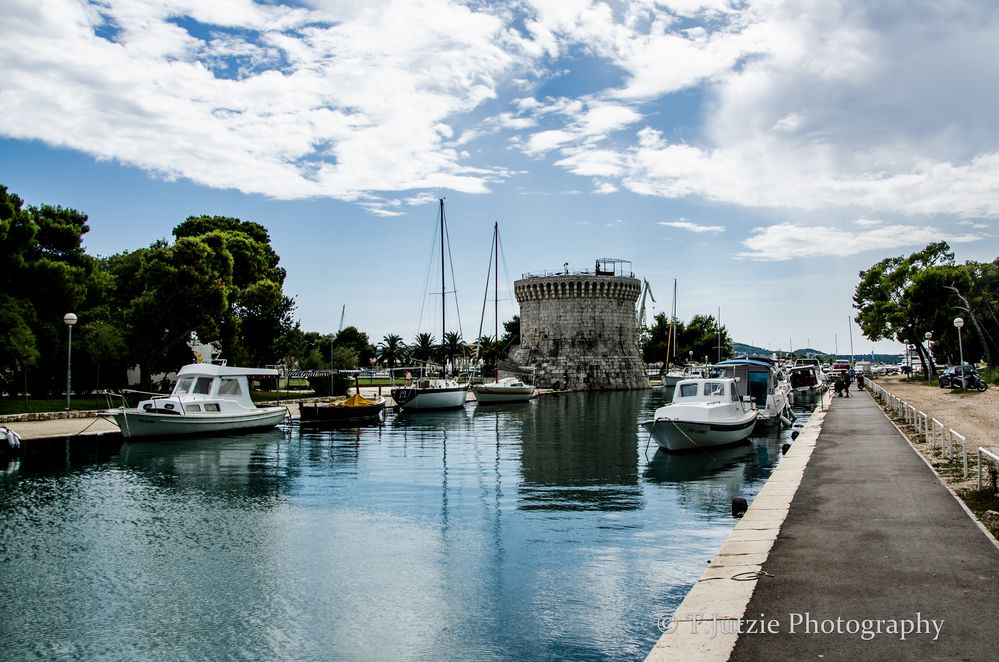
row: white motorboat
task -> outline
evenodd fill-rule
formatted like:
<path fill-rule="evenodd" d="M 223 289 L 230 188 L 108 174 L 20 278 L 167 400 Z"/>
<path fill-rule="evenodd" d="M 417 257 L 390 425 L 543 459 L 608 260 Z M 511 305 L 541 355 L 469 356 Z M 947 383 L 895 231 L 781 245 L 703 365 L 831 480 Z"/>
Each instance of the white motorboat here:
<path fill-rule="evenodd" d="M 789 395 L 791 388 L 780 372 L 773 367 L 772 360 L 755 358 L 741 358 L 726 360 L 712 366 L 709 372 L 710 376 L 737 378 L 739 396 L 751 396 L 759 413 L 759 423 L 764 426 L 773 425 L 791 425 L 794 415 L 791 409 Z"/>
<path fill-rule="evenodd" d="M 649 432 L 661 448 L 670 452 L 724 446 L 740 442 L 750 436 L 757 422 L 758 414 L 749 396 L 739 396 L 738 379 L 728 378 L 711 379 L 691 379 L 678 382 L 671 403 L 657 409 L 653 419 L 641 422 L 642 427 Z"/>
<path fill-rule="evenodd" d="M 284 406 L 258 407 L 251 400 L 249 382 L 250 377 L 277 377 L 278 370 L 234 367 L 227 366 L 224 361 L 220 363 L 199 363 L 183 366 L 178 373 L 177 383 L 170 395 L 153 397 L 140 402 L 136 408 L 121 407 L 107 411 L 104 415 L 114 419 L 126 439 L 216 434 L 273 427 L 290 414 Z"/>
<path fill-rule="evenodd" d="M 495 382 L 476 385 L 471 388 L 478 402 L 485 404 L 495 404 L 519 402 L 524 402 L 536 397 L 537 391 L 535 387 L 515 377 L 505 377 Z"/>

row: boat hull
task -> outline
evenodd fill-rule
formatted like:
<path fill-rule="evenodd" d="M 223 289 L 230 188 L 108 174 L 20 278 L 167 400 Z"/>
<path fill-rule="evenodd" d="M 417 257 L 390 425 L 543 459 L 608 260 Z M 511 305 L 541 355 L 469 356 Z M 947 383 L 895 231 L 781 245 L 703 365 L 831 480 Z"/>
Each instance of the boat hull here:
<path fill-rule="evenodd" d="M 249 412 L 210 414 L 165 414 L 138 410 L 122 409 L 109 412 L 120 428 L 125 439 L 176 437 L 199 435 L 211 435 L 271 428 L 275 426 L 289 414 L 285 407 L 268 407 Z"/>
<path fill-rule="evenodd" d="M 396 404 L 405 411 L 418 411 L 456 409 L 465 406 L 467 394 L 467 387 L 449 388 L 428 388 L 406 387 L 391 390 L 391 395 Z"/>
<path fill-rule="evenodd" d="M 659 418 L 643 422 L 642 427 L 649 432 L 662 450 L 676 452 L 726 446 L 742 442 L 752 434 L 757 421 L 757 415 L 753 412 L 743 419 L 729 423 L 688 421 Z"/>
<path fill-rule="evenodd" d="M 533 386 L 515 387 L 510 387 L 498 386 L 491 384 L 485 384 L 473 387 L 472 391 L 477 401 L 483 404 L 495 404 L 525 402 L 530 400 L 537 396 L 537 392 Z"/>
<path fill-rule="evenodd" d="M 372 423 L 380 421 L 386 403 L 383 399 L 367 406 L 353 406 L 333 405 L 314 403 L 301 403 L 299 408 L 301 425 L 330 425 L 349 424 Z"/>

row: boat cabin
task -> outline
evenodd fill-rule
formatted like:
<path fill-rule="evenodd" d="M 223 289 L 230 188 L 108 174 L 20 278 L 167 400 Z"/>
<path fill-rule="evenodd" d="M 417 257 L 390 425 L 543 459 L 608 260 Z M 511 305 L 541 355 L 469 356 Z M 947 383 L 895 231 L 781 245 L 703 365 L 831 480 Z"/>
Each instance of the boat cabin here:
<path fill-rule="evenodd" d="M 752 396 L 759 407 L 764 407 L 768 400 L 768 396 L 773 393 L 776 383 L 776 376 L 771 366 L 768 362 L 752 359 L 734 359 L 713 365 L 709 374 L 713 377 L 728 377 L 737 379 L 739 396 Z"/>
<path fill-rule="evenodd" d="M 675 389 L 673 400 L 674 404 L 698 401 L 703 402 L 723 402 L 727 401 L 738 402 L 741 398 L 736 387 L 737 380 L 729 379 L 691 379 L 678 382 Z"/>
<path fill-rule="evenodd" d="M 183 366 L 178 373 L 178 379 L 170 396 L 155 398 L 140 403 L 138 408 L 145 412 L 183 414 L 218 413 L 236 407 L 247 409 L 257 408 L 251 399 L 249 377 L 273 377 L 278 375 L 278 371 L 273 369 L 250 369 L 226 366 L 224 363 L 218 364 L 199 363 Z"/>

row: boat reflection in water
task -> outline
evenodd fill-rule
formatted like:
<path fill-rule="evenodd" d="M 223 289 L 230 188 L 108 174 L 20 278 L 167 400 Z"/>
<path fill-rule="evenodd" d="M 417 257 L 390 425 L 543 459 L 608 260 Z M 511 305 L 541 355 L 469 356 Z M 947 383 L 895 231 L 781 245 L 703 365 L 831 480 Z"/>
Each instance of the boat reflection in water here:
<path fill-rule="evenodd" d="M 745 465 L 755 459 L 756 449 L 751 443 L 742 445 L 708 449 L 703 451 L 679 454 L 666 452 L 658 448 L 646 467 L 643 476 L 646 480 L 658 483 L 683 483 L 708 480 L 731 475 L 737 483 L 745 479 Z"/>
<path fill-rule="evenodd" d="M 213 494 L 223 494 L 253 497 L 273 497 L 287 490 L 291 480 L 283 466 L 287 460 L 281 457 L 280 450 L 287 437 L 283 431 L 275 429 L 213 438 L 211 445 L 198 438 L 184 438 L 127 442 L 122 445 L 118 458 L 118 466 L 129 471 L 138 479 L 160 488 L 182 491 L 195 490 Z"/>
<path fill-rule="evenodd" d="M 632 510 L 642 507 L 641 490 L 638 483 L 638 437 L 633 425 L 639 413 L 639 401 L 632 392 L 570 393 L 549 397 L 544 407 L 529 408 L 525 417 L 521 458 L 520 508 L 552 510 Z"/>

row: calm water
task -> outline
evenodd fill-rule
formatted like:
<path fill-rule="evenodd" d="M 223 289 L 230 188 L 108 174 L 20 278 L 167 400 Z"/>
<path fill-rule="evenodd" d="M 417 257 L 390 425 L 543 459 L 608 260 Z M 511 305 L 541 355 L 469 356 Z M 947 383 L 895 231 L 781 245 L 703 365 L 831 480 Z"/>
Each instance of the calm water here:
<path fill-rule="evenodd" d="M 707 454 L 667 456 L 657 452 L 637 423 L 662 403 L 665 395 L 655 392 L 548 396 L 527 405 L 468 408 L 459 412 L 392 415 L 380 427 L 320 432 L 285 430 L 215 439 L 127 444 L 110 461 L 68 468 L 22 466 L 0 477 L 0 653 L 3 659 L 469 659 L 634 659 L 643 657 L 659 636 L 655 620 L 675 608 L 732 528 L 731 498 L 755 495 L 779 455 L 780 438 L 756 438 L 752 444 Z"/>

